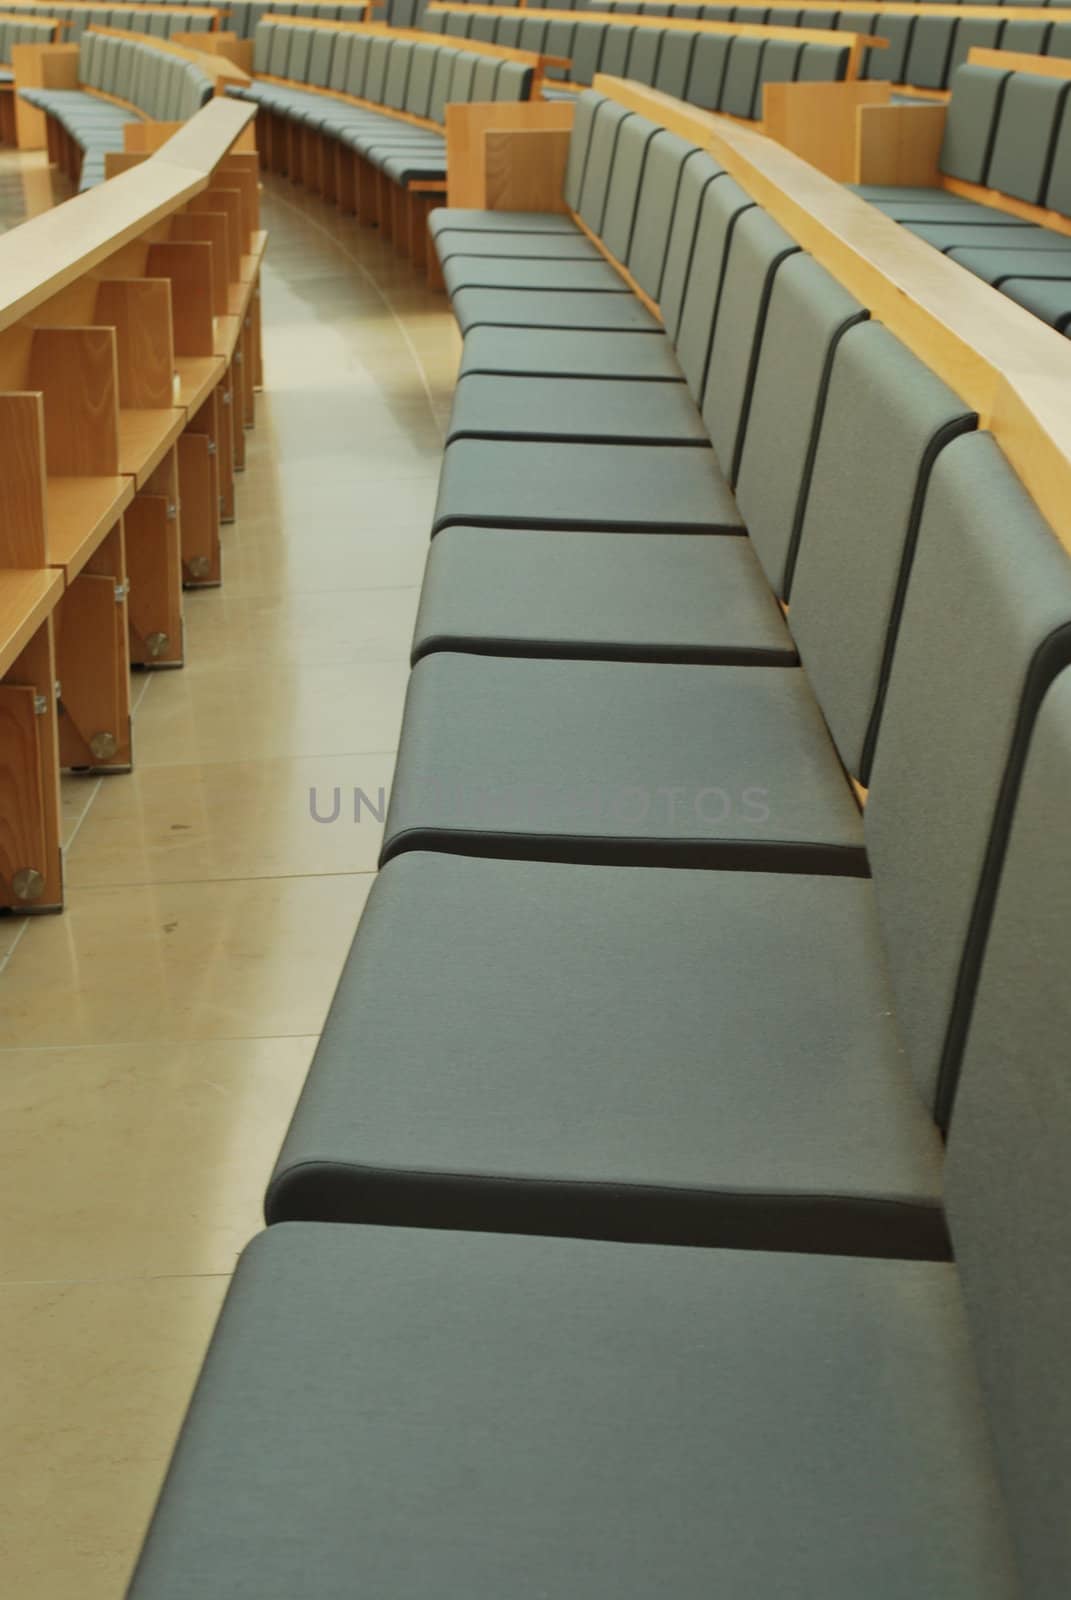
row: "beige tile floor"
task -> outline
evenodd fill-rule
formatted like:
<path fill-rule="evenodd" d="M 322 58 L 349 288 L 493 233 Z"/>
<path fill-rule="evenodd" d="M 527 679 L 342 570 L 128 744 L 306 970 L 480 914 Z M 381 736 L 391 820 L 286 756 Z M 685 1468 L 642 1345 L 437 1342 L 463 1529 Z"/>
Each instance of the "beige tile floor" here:
<path fill-rule="evenodd" d="M 390 783 L 407 672 L 406 662 L 460 342 L 444 304 L 370 234 L 289 185 L 269 182 L 264 210 L 271 237 L 264 279 L 266 381 L 233 526 L 225 529 L 224 589 L 187 596 L 187 668 L 136 679 L 135 773 L 121 778 L 64 781 L 68 906 L 63 916 L 0 925 L 0 1500 L 0 1591 L 23 1600 L 119 1600 L 234 1261 L 260 1222 L 261 1197 L 374 871 L 380 828 L 371 814 L 350 821 L 355 787 L 377 805 Z M 40 162 L 0 154 L 0 227 L 48 203 L 48 176 Z M 338 823 L 314 822 L 309 797 L 328 815 L 336 787 L 344 797 Z"/>

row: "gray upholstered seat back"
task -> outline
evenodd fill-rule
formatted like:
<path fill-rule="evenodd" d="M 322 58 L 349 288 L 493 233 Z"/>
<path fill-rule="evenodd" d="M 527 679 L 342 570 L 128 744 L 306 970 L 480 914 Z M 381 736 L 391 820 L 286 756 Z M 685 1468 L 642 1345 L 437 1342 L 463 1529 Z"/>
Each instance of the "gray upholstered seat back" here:
<path fill-rule="evenodd" d="M 1064 670 L 1044 695 L 1029 744 L 970 1024 L 947 1155 L 946 1202 L 990 1427 L 1026 1595 L 1055 1597 L 1066 1591 L 1071 1565 L 1071 1528 L 1067 1491 L 1071 1476 L 1071 1388 L 1066 1381 L 1071 1301 L 1067 1264 L 1071 1257 L 1071 1078 L 1067 1066 L 1071 1011 L 1066 953 L 1071 945 L 1071 848 L 1067 823 L 1071 776 L 1071 672 Z"/>
<path fill-rule="evenodd" d="M 774 592 L 783 598 L 787 590 L 805 506 L 805 496 L 836 345 L 848 327 L 868 316 L 865 310 L 813 257 L 801 252 L 783 262 L 774 279 L 755 377 L 736 493 L 757 553 Z M 777 440 L 777 450 L 770 451 L 769 440 Z"/>
<path fill-rule="evenodd" d="M 563 189 L 564 198 L 570 209 L 578 212 L 596 108 L 602 103 L 603 97 L 589 90 L 578 95 L 570 139 L 569 150 Z"/>
<path fill-rule="evenodd" d="M 370 36 L 354 35 L 349 56 L 345 93 L 358 98 L 364 98 L 372 40 Z"/>
<path fill-rule="evenodd" d="M 347 33 L 341 33 L 336 36 L 331 62 L 330 75 L 327 86 L 337 93 L 352 92 L 347 89 L 351 51 L 354 46 L 355 36 Z"/>
<path fill-rule="evenodd" d="M 590 84 L 600 67 L 600 60 L 607 32 L 607 24 L 580 22 L 577 26 L 574 38 L 570 79 L 576 84 Z"/>
<path fill-rule="evenodd" d="M 363 93 L 364 98 L 378 105 L 383 104 L 383 96 L 390 59 L 390 54 L 396 41 L 380 37 L 374 37 L 371 41 L 368 54 L 368 62 Z"/>
<path fill-rule="evenodd" d="M 659 52 L 662 41 L 665 36 L 663 30 L 654 28 L 635 28 L 626 68 L 628 78 L 646 85 L 653 85 L 657 73 Z"/>
<path fill-rule="evenodd" d="M 1009 74 L 988 67 L 962 66 L 954 73 L 950 85 L 951 91 L 940 158 L 940 170 L 945 174 L 967 182 L 984 183 L 988 173 L 997 122 Z"/>
<path fill-rule="evenodd" d="M 1046 206 L 1065 215 L 1071 215 L 1071 96 L 1065 103 L 1054 145 L 1050 174 L 1043 201 Z"/>
<path fill-rule="evenodd" d="M 624 108 L 609 100 L 602 100 L 596 109 L 590 140 L 578 212 L 585 224 L 596 234 L 601 234 L 607 198 L 619 131 L 622 125 L 631 114 Z"/>
<path fill-rule="evenodd" d="M 412 42 L 407 40 L 395 40 L 392 47 L 384 83 L 382 103 L 389 109 L 400 110 L 405 107 L 407 87 L 413 48 Z"/>
<path fill-rule="evenodd" d="M 432 85 L 429 103 L 428 118 L 442 125 L 445 119 L 445 107 L 447 103 L 454 67 L 454 52 L 448 49 L 439 49 L 433 72 Z"/>
<path fill-rule="evenodd" d="M 448 103 L 463 103 L 472 99 L 472 85 L 476 69 L 481 58 L 473 53 L 458 50 L 454 55 L 454 67 L 448 92 Z"/>
<path fill-rule="evenodd" d="M 796 82 L 839 82 L 846 78 L 849 59 L 848 48 L 812 41 L 803 45 L 796 73 Z"/>
<path fill-rule="evenodd" d="M 284 30 L 291 35 L 290 51 L 287 66 L 287 77 L 300 82 L 307 82 L 309 63 L 314 36 L 314 30 L 308 28 L 292 27 Z"/>
<path fill-rule="evenodd" d="M 531 68 L 518 62 L 502 61 L 498 65 L 493 98 L 499 102 L 519 102 L 528 100 L 531 96 L 533 73 Z"/>
<path fill-rule="evenodd" d="M 755 203 L 731 178 L 721 177 L 704 190 L 679 321 L 674 340 L 679 362 L 693 397 L 700 404 L 704 390 L 712 337 L 717 316 L 729 240 L 738 218 Z"/>
<path fill-rule="evenodd" d="M 627 260 L 629 269 L 641 289 L 655 301 L 659 299 L 671 228 L 685 163 L 699 155 L 698 148 L 666 130 L 658 130 L 648 145 Z"/>
<path fill-rule="evenodd" d="M 934 460 L 954 435 L 975 424 L 971 410 L 880 323 L 870 321 L 845 332 L 834 355 L 794 570 L 788 588 L 793 634 L 845 766 L 865 783 L 880 712 L 880 686 L 895 633 L 898 597 L 910 571 L 927 481 Z"/>
<path fill-rule="evenodd" d="M 608 26 L 603 45 L 602 56 L 599 66 L 600 73 L 624 77 L 633 36 L 637 30 L 633 27 L 615 24 Z"/>
<path fill-rule="evenodd" d="M 697 34 L 682 32 L 667 33 L 663 39 L 654 86 L 661 91 L 677 98 L 684 98 L 696 42 Z"/>
<path fill-rule="evenodd" d="M 427 118 L 436 59 L 438 52 L 436 46 L 424 43 L 414 43 L 412 51 L 411 62 L 405 100 L 405 109 L 411 114 Z"/>
<path fill-rule="evenodd" d="M 988 185 L 1029 203 L 1039 203 L 1045 190 L 1054 138 L 1071 86 L 1066 80 L 1018 72 L 1012 74 L 1005 88 L 987 179 Z"/>
<path fill-rule="evenodd" d="M 900 1029 L 921 1094 L 944 1123 L 951 1110 L 973 968 L 987 919 L 993 879 L 980 880 L 999 803 L 1014 756 L 1024 701 L 1068 653 L 1071 618 L 1071 563 L 988 433 L 975 432 L 950 443 L 938 457 L 931 474 L 889 676 L 865 816 L 867 844 Z"/>
<path fill-rule="evenodd" d="M 749 35 L 740 34 L 732 37 L 730 51 L 721 93 L 720 110 L 741 118 L 753 118 L 761 58 L 765 45 L 764 39 Z"/>
<path fill-rule="evenodd" d="M 495 100 L 495 86 L 501 62 L 492 56 L 480 57 L 474 69 L 469 97 L 476 103 Z"/>
<path fill-rule="evenodd" d="M 314 33 L 306 82 L 317 87 L 326 88 L 331 74 L 332 57 L 336 41 L 342 36 L 328 29 L 316 29 Z"/>
<path fill-rule="evenodd" d="M 904 71 L 904 82 L 920 88 L 941 89 L 945 86 L 953 39 L 958 20 L 954 16 L 935 14 L 916 16 Z"/>
<path fill-rule="evenodd" d="M 738 218 L 729 245 L 702 404 L 703 418 L 723 470 L 732 485 L 736 481 L 745 431 L 750 390 L 759 352 L 768 301 L 778 265 L 800 247 L 765 211 L 756 206 Z"/>
<path fill-rule="evenodd" d="M 606 247 L 617 260 L 624 262 L 628 257 L 639 194 L 649 146 L 657 130 L 655 124 L 640 116 L 632 116 L 623 122 L 619 131 L 600 236 Z"/>
<path fill-rule="evenodd" d="M 729 36 L 720 34 L 703 34 L 697 39 L 686 94 L 688 101 L 706 110 L 718 110 L 721 104 L 722 88 L 725 77 L 728 54 Z"/>
<path fill-rule="evenodd" d="M 276 27 L 273 31 L 266 70 L 269 75 L 276 77 L 286 77 L 287 73 L 293 36 L 296 30 L 287 25 Z"/>

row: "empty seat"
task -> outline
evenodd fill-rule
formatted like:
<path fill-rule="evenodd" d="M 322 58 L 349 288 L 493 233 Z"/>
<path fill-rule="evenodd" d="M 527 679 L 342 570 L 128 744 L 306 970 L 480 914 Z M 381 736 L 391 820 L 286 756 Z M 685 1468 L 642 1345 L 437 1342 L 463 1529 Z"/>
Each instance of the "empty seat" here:
<path fill-rule="evenodd" d="M 1056 131 L 1071 85 L 1058 79 L 1016 71 L 1006 85 L 987 180 L 990 186 L 1024 201 L 1039 203 L 1045 191 Z"/>
<path fill-rule="evenodd" d="M 464 340 L 460 374 L 487 372 L 538 376 L 613 377 L 633 381 L 680 382 L 684 380 L 671 345 L 652 318 L 652 330 L 643 333 L 609 332 L 579 329 L 473 326 Z"/>

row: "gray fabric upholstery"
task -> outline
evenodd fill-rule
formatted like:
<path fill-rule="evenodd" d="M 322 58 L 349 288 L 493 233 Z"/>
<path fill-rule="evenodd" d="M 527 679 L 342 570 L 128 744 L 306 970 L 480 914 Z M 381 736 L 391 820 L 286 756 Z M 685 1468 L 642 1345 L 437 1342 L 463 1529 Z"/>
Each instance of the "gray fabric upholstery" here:
<path fill-rule="evenodd" d="M 686 97 L 689 102 L 703 109 L 715 111 L 719 109 L 729 52 L 730 36 L 723 34 L 704 34 L 697 38 L 689 77 Z"/>
<path fill-rule="evenodd" d="M 646 85 L 653 85 L 657 74 L 658 60 L 663 34 L 661 30 L 646 28 L 637 28 L 634 32 L 627 63 L 627 74 L 630 79 Z"/>
<path fill-rule="evenodd" d="M 909 230 L 946 253 L 954 249 L 1052 251 L 1071 258 L 1071 238 L 1027 223 L 1020 219 L 1002 220 L 998 218 L 984 224 L 952 220 L 935 224 L 919 223 L 908 224 Z"/>
<path fill-rule="evenodd" d="M 1001 287 L 1007 278 L 1065 280 L 1071 277 L 1071 251 L 1050 248 L 1044 249 L 987 249 L 974 247 L 967 249 L 956 248 L 948 252 L 950 258 L 994 286 Z"/>
<path fill-rule="evenodd" d="M 989 206 L 973 203 L 959 196 L 938 190 L 930 200 L 879 200 L 870 202 L 886 215 L 905 224 L 965 224 L 993 226 L 1003 229 L 1018 225 L 1029 228 L 1031 224 L 1025 219 L 1018 219 L 1009 213 Z"/>
<path fill-rule="evenodd" d="M 563 189 L 565 201 L 571 210 L 578 211 L 596 107 L 602 102 L 603 97 L 588 90 L 577 97 Z"/>
<path fill-rule="evenodd" d="M 474 375 L 457 384 L 446 442 L 461 438 L 544 439 L 692 445 L 709 447 L 701 418 L 683 384 L 658 385 L 636 384 L 630 380 L 604 379 Z"/>
<path fill-rule="evenodd" d="M 948 444 L 933 468 L 889 683 L 866 811 L 867 840 L 902 1033 L 923 1095 L 947 1118 L 957 1073 L 971 958 L 985 932 L 985 898 L 975 896 L 1029 675 L 1047 666 L 1071 620 L 1071 568 L 1064 552 L 987 433 L 975 433 Z M 965 938 L 969 956 L 960 963 Z"/>
<path fill-rule="evenodd" d="M 601 231 L 619 131 L 622 124 L 630 114 L 626 109 L 608 100 L 604 100 L 595 108 L 579 204 L 575 209 L 594 234 L 601 235 Z"/>
<path fill-rule="evenodd" d="M 663 37 L 654 87 L 678 99 L 684 98 L 692 61 L 697 35 L 685 32 L 666 32 Z"/>
<path fill-rule="evenodd" d="M 1016 71 L 1006 85 L 987 181 L 990 186 L 1030 203 L 1039 203 L 1044 193 L 1052 144 L 1067 97 L 1069 84 L 1059 79 Z"/>
<path fill-rule="evenodd" d="M 620 263 L 627 261 L 648 147 L 657 130 L 654 124 L 642 117 L 632 116 L 622 123 L 619 133 L 600 236 L 607 249 Z"/>
<path fill-rule="evenodd" d="M 696 147 L 666 131 L 659 130 L 648 145 L 627 260 L 628 268 L 641 289 L 657 302 L 659 298 L 672 221 L 674 217 L 682 174 L 688 161 L 699 156 Z"/>
<path fill-rule="evenodd" d="M 618 294 L 630 294 L 628 285 L 609 263 L 599 257 L 593 260 L 508 258 L 486 255 L 458 255 L 443 261 L 443 272 L 447 290 L 452 295 L 463 288 L 513 288 L 545 291 L 564 290 Z"/>
<path fill-rule="evenodd" d="M 971 410 L 881 324 L 869 321 L 846 331 L 836 348 L 789 596 L 794 638 L 847 770 L 867 782 L 870 750 L 878 734 L 875 707 L 895 624 L 897 601 L 910 572 L 921 505 L 932 463 L 950 437 L 975 424 Z"/>
<path fill-rule="evenodd" d="M 434 238 L 444 231 L 467 231 L 517 234 L 530 232 L 581 236 L 580 231 L 568 215 L 552 213 L 469 210 L 462 208 L 438 208 L 429 214 L 429 228 Z"/>
<path fill-rule="evenodd" d="M 1000 283 L 1001 292 L 1035 314 L 1061 332 L 1066 332 L 1071 324 L 1071 272 L 1065 281 L 1035 280 L 1027 278 L 1006 278 Z"/>
<path fill-rule="evenodd" d="M 414 849 L 623 864 L 705 865 L 854 874 L 863 871 L 860 817 L 805 677 L 797 668 L 504 659 L 443 653 L 419 661 L 411 675 L 394 788 L 385 827 L 384 859 Z"/>
<path fill-rule="evenodd" d="M 563 330 L 548 328 L 509 328 L 474 326 L 465 338 L 460 369 L 461 375 L 480 372 L 615 378 L 635 381 L 682 382 L 682 376 L 669 340 L 652 333 L 613 333 L 577 329 Z"/>
<path fill-rule="evenodd" d="M 659 298 L 660 309 L 668 336 L 676 339 L 692 259 L 702 199 L 710 183 L 724 176 L 724 170 L 705 153 L 699 153 L 688 160 L 682 171 L 676 204 L 666 246 L 666 258 Z"/>
<path fill-rule="evenodd" d="M 719 110 L 748 120 L 754 117 L 759 71 L 765 40 L 754 36 L 739 34 L 731 36 L 728 61 L 723 82 Z"/>
<path fill-rule="evenodd" d="M 768 214 L 756 206 L 738 217 L 730 241 L 723 278 L 702 405 L 703 418 L 720 463 L 732 485 L 738 473 L 752 382 L 762 340 L 767 304 L 778 267 L 800 247 Z"/>
<path fill-rule="evenodd" d="M 1046 206 L 1067 215 L 1071 215 L 1071 98 L 1065 104 L 1054 146 L 1051 170 L 1043 201 Z"/>
<path fill-rule="evenodd" d="M 1019 1591 L 955 1273 L 949 1265 L 665 1249 L 581 1242 L 292 1224 L 267 1231 L 245 1252 L 232 1285 L 131 1591 L 131 1600 L 295 1600 L 348 1600 L 356 1593 L 419 1597 L 509 1595 L 517 1600 L 577 1594 L 627 1600 L 709 1600 L 713 1588 L 734 1596 L 821 1596 L 823 1600 L 1014 1600 Z"/>
<path fill-rule="evenodd" d="M 600 527 L 625 530 L 648 528 L 701 533 L 740 530 L 741 519 L 711 450 L 638 445 L 523 443 L 463 439 L 446 447 L 433 526 L 435 530 L 454 522 L 493 526 Z"/>
<path fill-rule="evenodd" d="M 415 854 L 388 864 L 378 882 L 342 975 L 310 1075 L 274 1173 L 266 1205 L 269 1220 L 361 1221 L 830 1253 L 943 1257 L 948 1252 L 940 1209 L 941 1144 L 904 1064 L 890 1008 L 870 884 L 853 879 L 573 866 Z"/>
<path fill-rule="evenodd" d="M 480 324 L 525 328 L 587 328 L 592 330 L 662 333 L 660 324 L 634 295 L 582 291 L 572 292 L 507 289 L 503 288 L 474 288 L 460 290 L 452 296 L 451 307 L 463 333 Z"/>
<path fill-rule="evenodd" d="M 792 665 L 795 649 L 747 539 L 648 534 L 641 537 L 600 532 L 483 529 L 454 526 L 444 530 L 432 541 L 414 636 L 414 658 L 442 649 L 484 653 L 611 659 L 707 661 Z"/>
<path fill-rule="evenodd" d="M 834 347 L 846 328 L 866 315 L 862 307 L 810 255 L 798 253 L 782 263 L 774 278 L 765 329 L 757 367 L 737 487 L 738 503 L 773 591 L 784 597 L 796 549 Z"/>
<path fill-rule="evenodd" d="M 1066 1381 L 1067 1333 L 1071 1313 L 1065 1264 L 1071 1257 L 1071 1203 L 1067 1139 L 1071 1121 L 1071 1086 L 1066 1068 L 1071 1009 L 1066 960 L 1071 934 L 1071 856 L 1068 843 L 1067 797 L 1071 789 L 1071 674 L 1063 672 L 1044 697 L 1030 743 L 967 1042 L 948 1155 L 948 1206 L 955 1230 L 972 1336 L 1027 1594 L 1059 1595 L 1071 1570 L 1071 1529 L 1065 1493 L 1071 1468 L 1071 1392 Z"/>
<path fill-rule="evenodd" d="M 472 231 L 443 229 L 435 237 L 436 251 L 441 262 L 446 262 L 453 256 L 537 259 L 604 261 L 596 247 L 578 231 L 572 234 L 527 232 L 510 233 L 485 230 Z"/>
<path fill-rule="evenodd" d="M 953 38 L 959 19 L 949 15 L 924 15 L 916 17 L 906 61 L 904 82 L 915 87 L 938 90 L 946 87 Z"/>
<path fill-rule="evenodd" d="M 729 245 L 736 222 L 755 203 L 732 178 L 723 177 L 706 188 L 703 193 L 691 261 L 675 341 L 679 361 L 693 396 L 701 403 L 704 390 L 711 343 L 716 321 Z"/>
<path fill-rule="evenodd" d="M 992 68 L 966 65 L 958 68 L 952 75 L 949 86 L 951 94 L 940 157 L 940 170 L 945 174 L 970 183 L 986 183 L 997 123 L 1009 74 Z"/>

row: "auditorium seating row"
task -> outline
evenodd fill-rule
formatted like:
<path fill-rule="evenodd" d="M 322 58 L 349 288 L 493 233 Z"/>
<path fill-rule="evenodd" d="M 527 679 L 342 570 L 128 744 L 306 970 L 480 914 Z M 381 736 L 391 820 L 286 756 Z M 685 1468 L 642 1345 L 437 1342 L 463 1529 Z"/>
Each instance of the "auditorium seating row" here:
<path fill-rule="evenodd" d="M 213 97 L 213 82 L 194 62 L 158 50 L 147 40 L 127 39 L 87 30 L 80 40 L 78 76 L 83 89 L 19 87 L 20 96 L 56 122 L 80 154 L 77 177 L 80 192 L 104 181 L 106 154 L 123 150 L 124 126 L 138 119 L 138 113 L 159 122 L 185 121 Z M 127 103 L 118 105 L 100 95 L 112 96 Z"/>
<path fill-rule="evenodd" d="M 338 3 L 321 3 L 317 0 L 262 0 L 227 0 L 228 26 L 241 38 L 253 38 L 258 24 L 267 15 L 291 15 L 310 20 L 331 20 L 352 23 L 369 21 L 373 0 L 342 0 Z"/>
<path fill-rule="evenodd" d="M 11 80 L 11 50 L 13 46 L 25 43 L 47 44 L 53 42 L 57 34 L 58 22 L 49 17 L 33 18 L 10 12 L 0 12 L 0 81 L 7 82 Z"/>
<path fill-rule="evenodd" d="M 261 113 L 259 143 L 265 163 L 309 182 L 369 222 L 377 222 L 406 250 L 421 256 L 429 191 L 442 191 L 446 176 L 446 143 L 442 132 L 447 104 L 474 102 L 518 103 L 530 100 L 541 64 L 539 57 L 482 46 L 463 51 L 432 37 L 399 37 L 384 29 L 301 25 L 282 20 L 258 25 L 253 67 L 269 76 L 229 92 L 256 101 Z"/>
<path fill-rule="evenodd" d="M 1053 20 L 1013 19 L 997 13 L 977 15 L 973 6 L 960 17 L 953 14 L 928 15 L 925 4 L 891 10 L 864 8 L 849 10 L 735 7 L 705 8 L 703 21 L 855 33 L 886 39 L 887 48 L 869 48 L 862 53 L 858 76 L 924 90 L 946 90 L 951 76 L 973 47 L 991 47 L 1042 55 L 1071 56 L 1071 11 L 1061 10 Z M 650 13 L 618 22 L 576 19 L 564 7 L 558 20 L 514 14 L 490 6 L 433 0 L 422 26 L 461 37 L 479 38 L 570 57 L 570 82 L 589 86 L 597 72 L 632 78 L 709 109 L 719 110 L 717 70 L 703 65 L 703 55 L 716 49 L 700 35 L 683 29 L 662 29 Z M 768 81 L 805 81 L 820 75 L 806 64 L 814 59 L 798 46 L 753 38 L 747 48 L 755 55 L 764 50 L 777 56 L 777 79 L 764 67 Z"/>
<path fill-rule="evenodd" d="M 577 86 L 590 85 L 597 73 L 630 78 L 707 109 L 755 120 L 761 116 L 764 82 L 838 82 L 850 76 L 850 40 L 817 39 L 804 41 L 754 33 L 667 31 L 656 25 L 637 27 L 513 16 L 466 7 L 430 6 L 423 25 L 431 31 L 569 58 L 571 66 L 547 72 Z"/>
<path fill-rule="evenodd" d="M 37 0 L 32 4 L 21 4 L 17 1 L 6 10 L 13 13 L 45 15 L 60 22 L 63 40 L 78 42 L 86 28 L 106 27 L 165 37 L 176 33 L 212 31 L 218 22 L 219 9 L 204 4 L 204 0 L 192 0 L 188 8 L 179 0 L 168 0 L 167 5 L 135 4 L 101 6 L 85 3 L 44 4 L 44 0 Z"/>
<path fill-rule="evenodd" d="M 1042 207 L 1051 219 L 1071 219 L 1071 79 L 970 65 L 959 68 L 953 79 L 939 167 L 941 176 L 984 188 L 995 197 L 1023 203 L 1024 214 L 993 207 L 941 188 L 862 185 L 856 190 L 883 212 L 1063 332 L 1071 323 L 1071 227 L 1062 233 L 1031 220 L 1027 208 Z"/>
<path fill-rule="evenodd" d="M 126 148 L 107 157 L 118 176 L 101 191 L 80 195 L 8 232 L 0 241 L 0 456 L 5 512 L 0 522 L 0 912 L 56 910 L 62 906 L 59 770 L 117 774 L 132 767 L 129 668 L 176 668 L 184 664 L 183 587 L 215 587 L 221 583 L 220 523 L 235 519 L 235 473 L 245 462 L 244 431 L 254 423 L 254 389 L 261 381 L 258 280 L 265 241 L 258 219 L 258 160 L 251 139 L 242 147 L 251 109 L 218 98 L 186 124 L 135 121 L 126 127 Z"/>
<path fill-rule="evenodd" d="M 1058 538 L 975 410 L 788 231 L 711 152 L 741 150 L 817 242 L 816 194 L 842 226 L 863 209 L 748 132 L 692 139 L 612 98 L 579 97 L 560 209 L 544 212 L 437 211 L 431 224 L 464 338 L 380 870 L 267 1195 L 268 1231 L 250 1246 L 231 1286 L 130 1591 L 131 1600 L 354 1595 L 821 1596 L 823 1600 L 1056 1600 L 1071 1567 L 1066 1504 L 1071 1411 L 1065 1379 L 1070 1117 L 1064 1061 L 1071 1000 L 1063 969 L 1071 922 L 1071 575 L 1064 501 Z M 1067 347 L 977 284 L 969 297 L 1042 365 Z M 910 290 L 866 270 L 877 300 L 897 308 Z M 870 787 L 862 817 L 848 775 Z"/>

